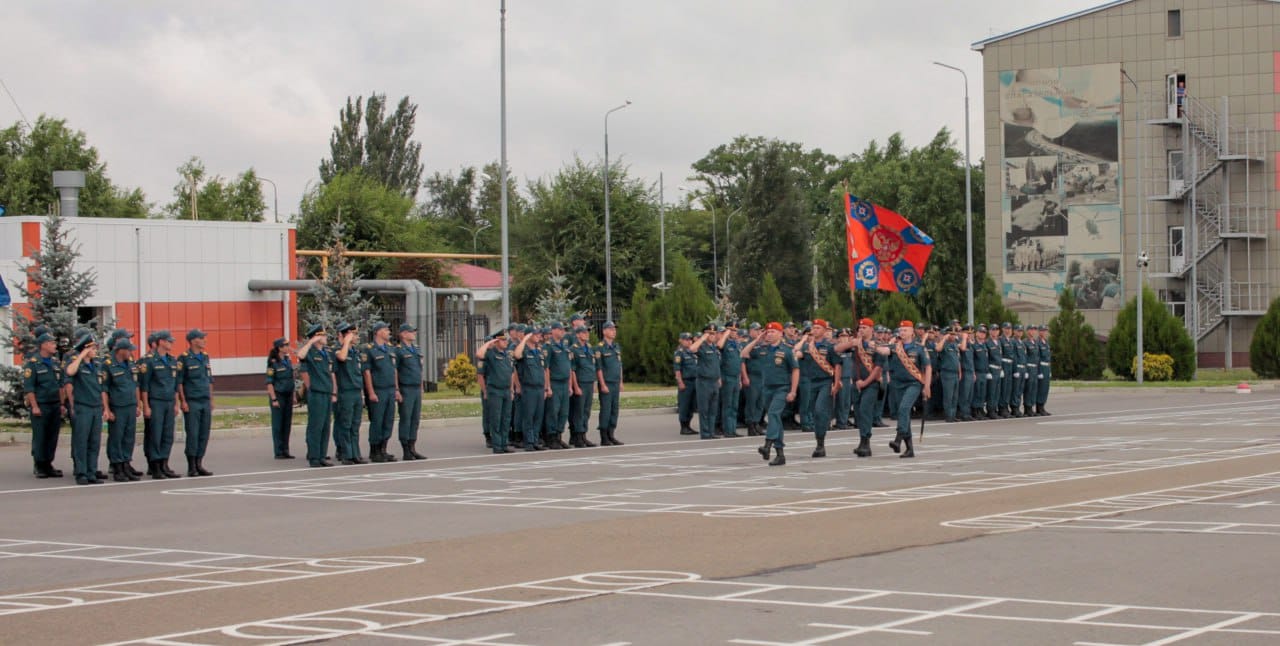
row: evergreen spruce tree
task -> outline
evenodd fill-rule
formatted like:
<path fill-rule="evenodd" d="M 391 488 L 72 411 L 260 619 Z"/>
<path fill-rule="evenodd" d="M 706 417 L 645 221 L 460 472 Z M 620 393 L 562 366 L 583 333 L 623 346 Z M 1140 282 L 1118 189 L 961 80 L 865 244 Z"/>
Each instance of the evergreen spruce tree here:
<path fill-rule="evenodd" d="M 728 282 L 721 280 L 719 288 L 719 296 L 716 300 L 715 304 L 716 312 L 712 321 L 718 324 L 725 325 L 732 321 L 736 321 L 737 316 L 736 311 L 736 305 L 730 296 L 730 286 Z"/>
<path fill-rule="evenodd" d="M 1151 289 L 1144 287 L 1142 295 L 1144 307 L 1144 353 L 1170 355 L 1174 361 L 1174 380 L 1190 380 L 1195 376 L 1196 360 L 1194 344 L 1182 321 L 1174 316 Z M 1118 313 L 1106 346 L 1107 362 L 1113 373 L 1127 379 L 1134 379 L 1134 358 L 1136 354 L 1136 296 Z"/>
<path fill-rule="evenodd" d="M 826 299 L 815 315 L 817 318 L 821 318 L 825 320 L 834 328 L 849 328 L 854 327 L 853 313 L 850 307 L 843 304 L 837 294 L 832 293 Z"/>
<path fill-rule="evenodd" d="M 619 335 L 630 380 L 670 384 L 675 383 L 671 360 L 681 332 L 699 333 L 705 323 L 716 315 L 716 306 L 687 259 L 676 256 L 672 265 L 671 288 L 658 293 L 650 300 L 648 289 L 638 289 L 630 308 L 620 322 Z"/>
<path fill-rule="evenodd" d="M 879 307 L 873 319 L 892 330 L 896 329 L 899 323 L 904 320 L 908 320 L 918 325 L 920 321 L 921 313 L 916 304 L 901 292 L 893 292 L 881 300 Z"/>
<path fill-rule="evenodd" d="M 1050 320 L 1049 326 L 1054 378 L 1094 380 L 1101 378 L 1103 366 L 1103 345 L 1098 341 L 1094 328 L 1086 323 L 1083 315 L 1076 307 L 1076 298 L 1072 289 L 1068 288 L 1061 293 L 1058 301 L 1059 313 Z"/>
<path fill-rule="evenodd" d="M 1280 298 L 1276 298 L 1270 305 L 1267 312 L 1259 321 L 1253 335 L 1250 345 L 1250 364 L 1253 371 L 1261 378 L 1272 379 L 1280 377 Z"/>
<path fill-rule="evenodd" d="M 80 255 L 79 245 L 69 239 L 64 218 L 54 213 L 45 219 L 42 247 L 31 255 L 31 261 L 24 269 L 27 280 L 13 286 L 27 301 L 27 309 L 12 307 L 12 325 L 4 328 L 2 341 L 17 357 L 22 358 L 35 350 L 33 330 L 38 324 L 47 327 L 55 338 L 71 340 L 78 323 L 78 310 L 95 292 L 97 274 L 92 269 L 78 270 L 75 264 Z M 22 399 L 21 370 L 13 366 L 0 366 L 0 387 L 5 391 L 0 408 L 6 416 L 21 417 L 26 413 Z M 103 322 L 98 322 L 97 329 L 105 329 Z"/>
<path fill-rule="evenodd" d="M 574 311 L 577 299 L 568 284 L 568 277 L 561 273 L 558 264 L 549 277 L 549 287 L 537 300 L 535 304 L 535 312 L 538 320 L 547 323 L 558 322 L 567 323 L 570 316 Z"/>
<path fill-rule="evenodd" d="M 327 275 L 320 277 L 310 293 L 311 301 L 305 316 L 306 326 L 319 323 L 332 335 L 336 335 L 337 324 L 341 322 L 354 323 L 363 334 L 368 332 L 372 324 L 381 315 L 380 310 L 372 300 L 363 296 L 356 286 L 356 280 L 353 263 L 344 254 L 346 247 L 342 240 L 341 224 L 335 223 L 332 230 L 334 242 L 329 249 Z"/>
<path fill-rule="evenodd" d="M 1009 322 L 1013 324 L 1019 324 L 1020 320 L 1017 313 L 1005 306 L 992 277 L 988 274 L 984 274 L 982 282 L 978 292 L 975 296 L 975 325 L 983 323 L 998 323 Z"/>
<path fill-rule="evenodd" d="M 782 297 L 775 280 L 771 273 L 765 272 L 761 285 L 759 300 L 756 305 L 748 311 L 748 318 L 752 321 L 759 322 L 762 326 L 769 322 L 774 321 L 784 323 L 790 318 L 785 308 Z"/>

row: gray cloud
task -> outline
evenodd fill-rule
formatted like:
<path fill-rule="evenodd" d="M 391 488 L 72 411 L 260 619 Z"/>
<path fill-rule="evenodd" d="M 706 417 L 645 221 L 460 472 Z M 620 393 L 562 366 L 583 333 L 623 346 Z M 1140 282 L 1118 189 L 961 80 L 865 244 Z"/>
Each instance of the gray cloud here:
<path fill-rule="evenodd" d="M 142 187 L 158 205 L 170 201 L 178 164 L 196 154 L 211 171 L 228 177 L 252 166 L 279 185 L 281 213 L 293 213 L 306 182 L 314 180 L 339 108 L 349 95 L 383 92 L 394 98 L 407 94 L 419 104 L 418 131 L 428 172 L 484 163 L 498 158 L 498 2 L 196 2 L 192 1 L 46 2 L 18 0 L 6 4 L 6 37 L 0 44 L 0 74 L 30 117 L 43 113 L 65 118 L 99 149 L 117 183 Z M 694 160 L 738 134 L 772 136 L 845 155 L 900 130 L 912 145 L 926 142 L 942 125 L 963 136 L 961 86 L 956 74 L 929 65 L 935 58 L 964 68 L 970 75 L 974 159 L 981 154 L 981 56 L 968 48 L 972 41 L 1092 6 L 1097 0 L 879 1 L 654 0 L 646 3 L 511 0 L 507 5 L 509 163 L 520 178 L 548 176 L 576 154 L 591 159 L 602 156 L 604 111 L 629 98 L 635 105 L 610 118 L 610 153 L 650 182 L 665 171 L 671 200 Z M 19 118 L 5 99 L 0 102 L 0 124 Z"/>

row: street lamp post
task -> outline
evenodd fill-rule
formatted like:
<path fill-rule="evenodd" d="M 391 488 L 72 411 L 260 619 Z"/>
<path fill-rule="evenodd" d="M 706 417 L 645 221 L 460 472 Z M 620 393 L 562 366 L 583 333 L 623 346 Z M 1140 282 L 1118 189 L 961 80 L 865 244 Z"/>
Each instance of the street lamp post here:
<path fill-rule="evenodd" d="M 273 188 L 273 193 L 274 219 L 276 223 L 279 223 L 278 203 L 278 190 L 275 182 L 269 179 L 259 176 L 256 178 L 261 182 L 268 182 Z"/>
<path fill-rule="evenodd" d="M 1138 281 L 1136 308 L 1136 363 L 1135 380 L 1141 385 L 1144 381 L 1144 320 L 1143 316 L 1144 286 L 1143 271 L 1146 265 L 1143 235 L 1144 226 L 1143 213 L 1142 164 L 1143 151 L 1142 144 L 1141 114 L 1140 109 L 1135 109 L 1135 135 L 1138 139 L 1137 152 L 1137 195 L 1138 233 L 1137 237 L 1138 259 L 1136 266 Z M 1141 98 L 1139 87 L 1123 68 L 1122 75 L 1134 87 L 1135 103 L 1141 106 Z"/>
<path fill-rule="evenodd" d="M 661 290 L 669 289 L 672 286 L 666 281 L 665 266 L 665 197 L 663 173 L 660 172 L 659 183 L 659 207 L 660 229 L 660 280 L 656 287 Z"/>
<path fill-rule="evenodd" d="M 612 320 L 612 283 L 611 250 L 610 197 L 609 166 L 608 137 L 608 117 L 612 113 L 625 108 L 631 104 L 631 100 L 626 100 L 623 104 L 606 111 L 604 119 L 604 164 L 603 168 L 604 182 L 605 230 L 606 317 L 607 320 Z"/>
<path fill-rule="evenodd" d="M 743 209 L 737 208 L 726 217 L 726 265 L 725 284 L 727 289 L 730 284 L 730 273 L 731 269 L 730 260 L 731 243 L 730 224 L 731 218 L 741 213 Z"/>
<path fill-rule="evenodd" d="M 479 233 L 491 227 L 492 223 L 487 222 L 482 225 L 477 227 L 469 227 L 465 225 L 457 224 L 454 225 L 472 234 L 473 240 L 473 254 L 478 253 L 478 237 Z"/>
<path fill-rule="evenodd" d="M 965 173 L 966 193 L 965 197 L 966 209 L 966 250 L 967 272 L 966 288 L 967 302 L 967 318 L 970 325 L 974 324 L 974 280 L 972 226 L 972 201 L 970 150 L 970 140 L 969 97 L 967 75 L 961 68 L 935 61 L 935 65 L 961 73 L 964 80 L 965 122 Z"/>

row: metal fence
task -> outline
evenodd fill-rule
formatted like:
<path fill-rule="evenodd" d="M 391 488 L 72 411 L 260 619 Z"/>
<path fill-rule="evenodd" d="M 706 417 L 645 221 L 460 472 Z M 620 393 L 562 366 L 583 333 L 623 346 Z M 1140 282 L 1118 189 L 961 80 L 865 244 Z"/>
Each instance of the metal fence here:
<path fill-rule="evenodd" d="M 439 300 L 436 321 L 436 336 L 434 340 L 420 339 L 420 344 L 424 348 L 425 360 L 434 364 L 441 381 L 449 362 L 459 354 L 466 354 L 470 357 L 490 332 L 490 321 L 488 315 L 474 315 L 463 309 L 448 309 L 456 302 L 447 298 Z M 375 300 L 382 312 L 382 318 L 395 331 L 405 320 L 405 297 L 399 294 L 381 294 Z M 438 390 L 438 382 L 429 382 L 426 387 L 428 391 Z M 420 335 L 426 334 L 426 330 L 419 330 Z"/>

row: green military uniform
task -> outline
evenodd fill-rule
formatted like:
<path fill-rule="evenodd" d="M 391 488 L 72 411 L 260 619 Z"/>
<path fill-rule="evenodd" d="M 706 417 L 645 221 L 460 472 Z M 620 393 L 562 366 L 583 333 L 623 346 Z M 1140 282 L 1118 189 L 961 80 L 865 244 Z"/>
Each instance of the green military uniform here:
<path fill-rule="evenodd" d="M 138 391 L 137 368 L 132 360 L 117 361 L 113 358 L 104 360 L 104 386 L 113 418 L 108 424 L 108 435 L 106 451 L 114 478 L 118 481 L 138 480 L 136 476 L 124 467 L 131 462 L 135 443 L 138 406 Z M 121 348 L 135 349 L 126 339 L 123 345 L 116 347 Z"/>
<path fill-rule="evenodd" d="M 144 452 L 149 464 L 149 474 L 154 479 L 180 477 L 168 465 L 174 439 L 176 420 L 175 402 L 178 379 L 177 359 L 170 354 L 157 351 L 147 355 L 139 365 L 139 388 L 145 399 L 150 414 L 149 422 L 144 430 Z M 153 339 L 173 341 L 170 333 L 164 330 L 155 333 Z"/>
<path fill-rule="evenodd" d="M 335 390 L 335 357 L 329 349 L 313 347 L 300 360 L 300 367 L 308 376 L 307 402 L 308 416 L 306 431 L 307 459 L 309 464 L 314 466 L 323 464 L 328 452 L 333 414 Z M 308 337 L 313 337 L 324 332 L 317 324 L 308 331 Z M 339 453 L 340 458 L 346 457 Z"/>
<path fill-rule="evenodd" d="M 571 396 L 570 403 L 571 434 L 578 447 L 596 447 L 587 437 L 590 424 L 590 416 L 593 394 L 595 390 L 597 368 L 592 347 L 588 343 L 577 341 L 570 347 L 572 371 L 582 395 Z M 575 328 L 575 335 L 578 329 L 585 331 L 585 328 Z"/>
<path fill-rule="evenodd" d="M 34 354 L 23 365 L 23 394 L 33 394 L 40 414 L 36 414 L 33 408 L 31 416 L 32 438 L 31 454 L 33 459 L 35 473 L 39 478 L 60 477 L 62 473 L 51 466 L 55 457 L 62 416 L 60 392 L 64 377 L 62 363 L 56 356 L 44 357 Z"/>
<path fill-rule="evenodd" d="M 1002 326 L 1002 334 L 999 340 L 1003 366 L 1003 375 L 1000 396 L 1000 408 L 1004 417 L 1012 416 L 1011 403 L 1013 384 L 1019 370 L 1016 360 L 1016 351 L 1013 346 L 1011 337 L 1012 333 L 1012 325 L 1005 322 Z"/>
<path fill-rule="evenodd" d="M 816 447 L 812 457 L 825 457 L 825 436 L 830 427 L 832 415 L 833 398 L 831 390 L 834 384 L 835 370 L 840 364 L 840 359 L 831 342 L 825 338 L 816 342 L 811 340 L 797 346 L 795 352 L 800 369 L 801 387 L 808 410 L 810 422 L 809 428 L 815 433 Z M 825 368 L 812 356 L 814 352 L 826 362 Z M 802 421 L 805 416 L 802 410 Z"/>
<path fill-rule="evenodd" d="M 97 465 L 100 452 L 101 432 L 103 421 L 103 384 L 105 380 L 102 361 L 97 359 L 87 359 L 79 365 L 76 373 L 65 378 L 71 384 L 73 407 L 71 449 L 74 467 L 74 474 L 77 484 L 96 484 L 101 482 L 97 476 Z M 86 337 L 76 344 L 76 352 L 82 349 L 86 341 L 92 341 L 91 337 Z"/>
<path fill-rule="evenodd" d="M 398 431 L 398 438 L 405 450 L 405 456 L 416 455 L 416 445 L 421 417 L 421 408 L 423 385 L 424 359 L 416 344 L 402 343 L 395 347 L 398 389 L 401 395 L 401 401 L 398 407 L 399 422 Z M 400 332 L 417 331 L 414 326 L 407 324 L 401 324 Z"/>
<path fill-rule="evenodd" d="M 1043 338 L 1043 332 L 1047 330 L 1046 326 L 1041 326 L 1042 338 L 1038 339 L 1040 346 L 1040 380 L 1038 385 L 1037 402 L 1037 413 L 1042 416 L 1050 415 L 1045 408 L 1049 391 L 1051 379 L 1051 349 L 1050 342 Z"/>
<path fill-rule="evenodd" d="M 359 444 L 361 417 L 363 398 L 363 372 L 360 362 L 360 353 L 354 343 L 348 349 L 346 360 L 338 358 L 335 350 L 333 371 L 337 395 L 333 416 L 333 437 L 336 448 L 336 457 L 344 463 L 351 462 L 362 459 Z M 322 466 L 327 457 L 323 452 L 313 460 L 307 457 L 312 466 Z M 380 456 L 374 456 L 371 452 L 370 459 L 381 460 Z M 327 452 L 327 441 L 324 446 Z"/>
<path fill-rule="evenodd" d="M 987 416 L 993 419 L 1007 417 L 1002 408 L 1000 402 L 1006 368 L 1002 347 L 998 338 L 989 337 L 986 342 L 990 379 L 987 385 Z M 993 323 L 988 328 L 994 332 L 1000 329 L 998 324 Z"/>
<path fill-rule="evenodd" d="M 623 375 L 623 366 L 620 345 L 602 340 L 596 347 L 594 352 L 598 379 L 603 382 L 608 392 L 600 392 L 601 403 L 598 424 L 602 445 L 619 445 L 623 444 L 616 439 L 615 435 L 618 419 L 619 399 Z M 605 322 L 605 328 L 612 327 L 612 322 Z"/>
<path fill-rule="evenodd" d="M 572 371 L 572 356 L 567 342 L 563 339 L 559 341 L 552 339 L 544 344 L 545 358 L 551 389 L 551 397 L 545 401 L 543 420 L 543 432 L 545 445 L 553 449 L 568 448 L 560 437 L 567 423 L 569 413 L 570 375 Z M 553 325 L 552 329 L 562 328 L 558 323 Z"/>
<path fill-rule="evenodd" d="M 542 350 L 536 346 L 526 344 L 522 351 L 522 356 L 516 360 L 516 367 L 521 390 L 520 418 L 518 427 L 523 437 L 525 451 L 542 450 L 547 447 L 541 444 L 541 432 L 546 402 L 545 392 L 546 388 L 546 361 Z"/>
<path fill-rule="evenodd" d="M 736 430 L 741 391 L 742 358 L 741 353 L 742 346 L 736 338 L 729 338 L 723 342 L 720 353 L 721 382 L 719 396 L 720 411 L 717 419 L 725 437 L 738 437 Z"/>
<path fill-rule="evenodd" d="M 859 457 L 871 457 L 870 440 L 875 417 L 883 408 L 880 393 L 884 379 L 880 377 L 867 383 L 858 396 L 858 406 L 855 417 L 855 421 L 861 441 L 857 450 Z M 883 376 L 886 358 L 876 352 L 874 344 L 858 338 L 853 354 L 853 373 L 854 381 L 867 381 L 878 367 Z"/>
<path fill-rule="evenodd" d="M 367 404 L 370 418 L 369 435 L 370 457 L 374 462 L 393 461 L 394 457 L 387 453 L 387 446 L 394 430 L 397 384 L 398 379 L 395 350 L 390 345 L 368 344 L 359 355 L 363 373 L 368 373 L 377 402 L 369 398 Z M 376 333 L 380 326 L 386 325 L 379 323 L 372 329 Z"/>
<path fill-rule="evenodd" d="M 970 342 L 970 347 L 973 351 L 973 373 L 975 378 L 970 406 L 972 416 L 977 419 L 986 419 L 987 386 L 991 383 L 991 378 L 987 340 L 979 340 L 975 337 Z M 980 331 L 986 332 L 985 326 L 979 326 Z"/>
<path fill-rule="evenodd" d="M 178 381 L 187 410 L 183 413 L 185 440 L 184 452 L 188 460 L 188 475 L 212 475 L 203 468 L 202 461 L 207 449 L 211 430 L 213 375 L 211 369 L 209 356 L 205 353 L 198 353 L 188 350 L 179 357 L 177 363 Z M 187 334 L 188 342 L 204 334 L 194 329 Z"/>
<path fill-rule="evenodd" d="M 836 397 L 835 416 L 836 422 L 835 429 L 840 430 L 846 430 L 850 428 L 851 414 L 859 401 L 859 391 L 854 385 L 854 353 L 851 349 L 847 351 L 838 353 L 841 369 L 841 387 Z"/>
<path fill-rule="evenodd" d="M 1026 337 L 1023 342 L 1026 356 L 1025 363 L 1022 403 L 1023 407 L 1023 415 L 1027 417 L 1034 416 L 1036 403 L 1038 396 L 1040 376 L 1040 362 L 1038 342 Z"/>
<path fill-rule="evenodd" d="M 295 368 L 287 356 L 281 356 L 275 359 L 268 358 L 265 375 L 265 384 L 272 386 L 275 394 L 275 399 L 269 402 L 271 417 L 273 452 L 275 458 L 285 458 L 290 457 L 289 447 L 294 408 L 295 382 Z"/>
<path fill-rule="evenodd" d="M 721 352 L 714 344 L 704 340 L 696 351 L 697 359 L 696 397 L 699 422 L 699 432 L 701 439 L 712 439 L 717 431 L 717 422 L 720 411 L 719 401 L 721 372 Z"/>
<path fill-rule="evenodd" d="M 1027 354 L 1024 340 L 1015 336 L 1010 341 L 1010 346 L 1013 350 L 1014 368 L 1014 377 L 1011 385 L 1009 401 L 1010 414 L 1014 417 L 1022 417 L 1021 403 L 1024 394 L 1027 371 Z M 1022 332 L 1022 326 L 1018 325 L 1014 327 L 1015 332 Z"/>
<path fill-rule="evenodd" d="M 753 347 L 746 360 L 748 377 L 750 382 L 746 390 L 746 400 L 745 413 L 748 425 L 748 435 L 764 435 L 764 424 L 766 403 L 763 376 L 766 365 L 771 358 L 762 341 Z"/>
<path fill-rule="evenodd" d="M 942 349 L 937 355 L 939 373 L 941 373 L 941 380 L 944 418 L 946 422 L 955 422 L 958 402 L 962 362 L 958 341 L 954 339 L 944 341 Z"/>
<path fill-rule="evenodd" d="M 961 367 L 958 403 L 958 418 L 963 421 L 972 421 L 971 407 L 973 394 L 975 386 L 975 349 L 971 326 L 966 326 L 965 331 L 970 332 L 970 337 L 961 353 Z"/>
<path fill-rule="evenodd" d="M 483 405 L 486 411 L 485 419 L 487 425 L 485 429 L 494 453 L 504 453 L 512 451 L 507 447 L 508 433 L 512 411 L 512 399 L 511 386 L 514 367 L 509 352 L 490 346 L 477 369 L 484 378 L 485 388 Z"/>
<path fill-rule="evenodd" d="M 913 342 L 903 344 L 900 340 L 890 351 L 886 364 L 890 379 L 890 395 L 897 403 L 897 435 L 889 447 L 897 453 L 904 442 L 907 450 L 902 454 L 905 458 L 914 456 L 910 425 L 911 417 L 911 408 L 922 392 L 923 382 L 914 375 L 912 369 L 899 354 L 900 351 L 909 362 L 913 364 L 921 379 L 926 379 L 926 368 L 931 366 L 929 355 L 923 345 Z"/>
<path fill-rule="evenodd" d="M 762 380 L 767 409 L 768 421 L 765 434 L 765 444 L 759 450 L 764 458 L 768 460 L 770 448 L 776 448 L 778 455 L 771 465 L 785 465 L 782 416 L 784 412 L 789 394 L 799 394 L 793 389 L 793 375 L 798 374 L 799 366 L 792 348 L 784 343 L 776 345 L 762 345 L 767 359 L 763 367 Z"/>
<path fill-rule="evenodd" d="M 697 356 L 682 345 L 675 350 L 673 361 L 673 370 L 680 375 L 684 387 L 678 390 L 677 399 L 677 411 L 681 434 L 695 434 L 690 425 L 693 415 L 696 410 L 696 394 Z M 682 333 L 681 338 L 688 338 L 688 333 Z"/>

